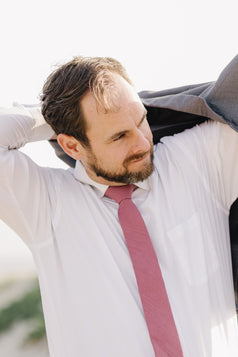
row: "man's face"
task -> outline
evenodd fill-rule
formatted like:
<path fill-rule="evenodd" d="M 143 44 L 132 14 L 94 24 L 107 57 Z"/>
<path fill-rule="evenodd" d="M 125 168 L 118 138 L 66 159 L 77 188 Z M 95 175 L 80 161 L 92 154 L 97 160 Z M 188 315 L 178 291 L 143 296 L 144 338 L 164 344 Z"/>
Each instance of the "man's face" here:
<path fill-rule="evenodd" d="M 81 102 L 81 108 L 88 127 L 87 134 L 90 144 L 90 148 L 84 148 L 81 160 L 90 178 L 99 183 L 110 185 L 116 185 L 139 182 L 150 176 L 153 171 L 153 151 L 152 134 L 146 118 L 146 111 L 137 94 L 131 85 L 126 82 L 123 78 L 115 74 L 116 86 L 116 110 L 106 112 L 96 101 L 92 93 L 87 93 Z"/>

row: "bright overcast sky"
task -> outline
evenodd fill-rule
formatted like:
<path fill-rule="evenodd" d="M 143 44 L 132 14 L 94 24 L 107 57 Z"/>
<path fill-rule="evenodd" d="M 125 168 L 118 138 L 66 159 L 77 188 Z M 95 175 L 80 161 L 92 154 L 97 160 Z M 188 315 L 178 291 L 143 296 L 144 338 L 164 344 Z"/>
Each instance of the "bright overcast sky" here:
<path fill-rule="evenodd" d="M 7 0 L 1 6 L 0 31 L 1 35 L 0 98 L 0 106 L 9 106 L 14 101 L 21 103 L 36 103 L 46 76 L 59 64 L 77 55 L 98 56 L 110 56 L 119 59 L 127 69 L 138 91 L 143 89 L 156 90 L 188 84 L 205 82 L 215 80 L 223 68 L 237 53 L 237 38 L 238 30 L 236 1 L 204 0 L 200 1 L 186 0 L 94 0 L 70 0 L 64 1 L 52 0 Z M 30 260 L 27 250 L 11 232 L 0 224 L 0 245 L 5 248 L 0 250 L 0 269 L 7 260 L 11 264 L 22 259 Z M 48 148 L 48 144 L 36 144 L 25 149 L 41 165 L 58 165 L 52 152 Z"/>

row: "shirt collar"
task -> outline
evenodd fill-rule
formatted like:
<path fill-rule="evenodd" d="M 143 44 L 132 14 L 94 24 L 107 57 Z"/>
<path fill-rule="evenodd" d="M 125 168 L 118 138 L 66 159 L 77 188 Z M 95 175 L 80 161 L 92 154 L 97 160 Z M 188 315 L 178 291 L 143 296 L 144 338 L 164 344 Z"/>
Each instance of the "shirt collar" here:
<path fill-rule="evenodd" d="M 91 186 L 96 190 L 100 197 L 103 197 L 109 185 L 106 185 L 98 183 L 91 179 L 88 175 L 81 161 L 77 161 L 74 169 L 73 174 L 76 180 L 80 181 L 82 183 L 87 184 Z M 150 183 L 150 176 L 149 178 L 143 181 L 138 182 L 134 185 L 140 188 L 145 190 L 149 190 L 151 186 Z"/>

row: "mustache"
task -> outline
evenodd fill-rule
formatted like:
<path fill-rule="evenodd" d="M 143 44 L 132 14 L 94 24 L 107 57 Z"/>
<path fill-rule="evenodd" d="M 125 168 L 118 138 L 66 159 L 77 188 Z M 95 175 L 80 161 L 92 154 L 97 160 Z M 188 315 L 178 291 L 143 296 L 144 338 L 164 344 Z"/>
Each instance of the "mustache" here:
<path fill-rule="evenodd" d="M 153 148 L 152 150 L 148 150 L 148 151 L 137 154 L 132 155 L 129 157 L 124 161 L 124 165 L 126 165 L 132 161 L 135 161 L 141 159 L 146 155 L 149 153 L 152 154 L 153 152 Z"/>

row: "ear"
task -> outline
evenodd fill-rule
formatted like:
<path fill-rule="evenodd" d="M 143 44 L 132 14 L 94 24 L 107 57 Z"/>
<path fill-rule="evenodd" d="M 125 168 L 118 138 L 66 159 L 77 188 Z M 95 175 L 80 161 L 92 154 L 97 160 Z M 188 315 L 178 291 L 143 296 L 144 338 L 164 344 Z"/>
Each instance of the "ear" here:
<path fill-rule="evenodd" d="M 64 134 L 59 134 L 57 137 L 58 144 L 59 144 L 66 154 L 68 154 L 68 155 L 76 160 L 80 160 L 82 157 L 83 151 L 83 147 L 79 141 L 72 136 L 71 136 Z"/>

